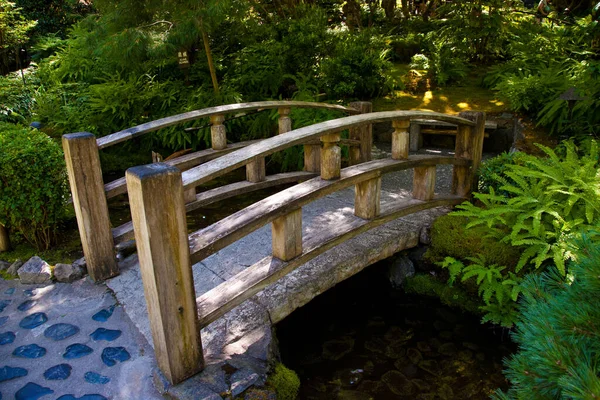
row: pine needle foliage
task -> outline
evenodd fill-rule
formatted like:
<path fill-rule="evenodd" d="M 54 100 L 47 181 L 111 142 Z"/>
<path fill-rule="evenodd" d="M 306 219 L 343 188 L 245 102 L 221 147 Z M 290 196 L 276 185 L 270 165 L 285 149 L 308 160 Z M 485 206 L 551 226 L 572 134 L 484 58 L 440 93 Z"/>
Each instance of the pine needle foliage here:
<path fill-rule="evenodd" d="M 540 158 L 533 156 L 524 156 L 523 165 L 511 165 L 505 174 L 510 180 L 499 176 L 495 177 L 502 185 L 500 189 L 509 193 L 510 197 L 498 195 L 491 187 L 489 193 L 475 193 L 474 197 L 480 202 L 481 206 L 466 202 L 459 206 L 460 211 L 454 213 L 471 219 L 467 227 L 482 225 L 487 226 L 492 237 L 515 246 L 522 246 L 524 250 L 516 267 L 516 273 L 526 266 L 537 268 L 552 262 L 562 275 L 566 274 L 565 261 L 573 258 L 571 242 L 580 236 L 580 232 L 591 232 L 600 220 L 600 191 L 599 150 L 596 142 L 592 141 L 587 154 L 580 157 L 573 142 L 565 142 L 565 156 L 560 156 L 553 150 L 542 145 L 538 145 L 546 154 L 548 158 Z"/>
<path fill-rule="evenodd" d="M 506 394 L 499 391 L 492 397 L 497 400 L 520 399 L 534 400 L 541 399 L 600 399 L 600 309 L 597 304 L 600 294 L 600 244 L 585 236 L 579 244 L 578 262 L 571 263 L 568 276 L 564 276 L 559 269 L 552 269 L 540 275 L 530 275 L 523 284 L 523 294 L 520 309 L 521 314 L 513 338 L 519 344 L 520 350 L 506 362 L 507 369 L 505 373 L 512 385 Z"/>

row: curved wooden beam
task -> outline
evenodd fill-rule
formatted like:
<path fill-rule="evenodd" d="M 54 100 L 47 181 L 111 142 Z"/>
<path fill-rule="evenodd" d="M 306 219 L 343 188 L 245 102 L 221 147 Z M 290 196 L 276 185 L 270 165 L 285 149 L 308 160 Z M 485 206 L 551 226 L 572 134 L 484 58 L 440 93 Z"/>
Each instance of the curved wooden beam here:
<path fill-rule="evenodd" d="M 339 180 L 327 181 L 318 177 L 294 186 L 251 205 L 246 208 L 223 219 L 210 226 L 195 232 L 189 235 L 190 254 L 192 263 L 196 263 L 272 221 L 323 196 L 389 172 L 409 169 L 417 167 L 443 164 L 470 165 L 469 160 L 427 155 L 416 155 L 404 160 L 393 160 L 389 159 L 372 161 L 343 169 Z"/>
<path fill-rule="evenodd" d="M 233 152 L 217 159 L 186 171 L 182 175 L 184 190 L 194 187 L 230 172 L 247 164 L 257 157 L 264 157 L 274 153 L 299 144 L 303 144 L 327 134 L 339 132 L 346 129 L 366 124 L 404 119 L 425 118 L 467 126 L 475 126 L 472 121 L 462 118 L 434 112 L 422 111 L 389 111 L 357 115 L 328 121 L 291 131 L 285 134 L 269 138 L 247 147 L 242 151 Z"/>
<path fill-rule="evenodd" d="M 177 124 L 221 114 L 235 113 L 259 109 L 271 109 L 285 107 L 308 108 L 313 108 L 334 110 L 354 114 L 360 113 L 359 111 L 353 108 L 332 104 L 313 102 L 291 101 L 264 101 L 262 102 L 257 102 L 233 104 L 213 107 L 193 111 L 164 118 L 149 122 L 108 135 L 97 139 L 98 148 L 102 149 L 145 134 L 154 131 Z"/>
<path fill-rule="evenodd" d="M 388 204 L 379 217 L 367 221 L 356 217 L 345 223 L 337 226 L 334 232 L 326 230 L 318 232 L 312 236 L 308 236 L 304 241 L 302 254 L 288 262 L 269 256 L 242 271 L 232 278 L 210 290 L 196 299 L 198 311 L 199 323 L 203 328 L 263 289 L 312 259 L 335 246 L 369 230 L 398 218 L 420 211 L 441 206 L 447 206 L 459 204 L 465 200 L 461 197 L 448 195 L 427 201 L 411 199 L 398 201 Z"/>

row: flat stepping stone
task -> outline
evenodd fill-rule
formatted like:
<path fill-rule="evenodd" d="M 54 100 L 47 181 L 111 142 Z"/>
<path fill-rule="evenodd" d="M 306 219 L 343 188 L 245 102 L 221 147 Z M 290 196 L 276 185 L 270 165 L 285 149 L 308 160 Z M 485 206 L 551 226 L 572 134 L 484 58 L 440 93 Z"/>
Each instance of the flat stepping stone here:
<path fill-rule="evenodd" d="M 86 394 L 81 397 L 75 397 L 72 395 L 68 394 L 60 397 L 56 400 L 108 400 L 107 398 L 101 395 L 97 394 Z"/>
<path fill-rule="evenodd" d="M 15 339 L 16 337 L 14 333 L 9 331 L 8 332 L 0 333 L 0 345 L 4 345 L 12 343 Z"/>
<path fill-rule="evenodd" d="M 38 303 L 34 300 L 26 300 L 17 307 L 18 310 L 21 311 L 26 311 L 30 309 L 36 305 Z"/>
<path fill-rule="evenodd" d="M 84 378 L 86 382 L 93 384 L 101 384 L 103 385 L 109 382 L 110 382 L 110 378 L 99 374 L 95 372 L 90 371 L 85 373 Z"/>
<path fill-rule="evenodd" d="M 115 307 L 114 305 L 106 309 L 103 309 L 98 312 L 92 316 L 92 319 L 99 322 L 106 322 L 112 315 Z"/>
<path fill-rule="evenodd" d="M 103 351 L 101 356 L 102 360 L 106 365 L 110 367 L 115 365 L 119 362 L 123 362 L 128 360 L 132 357 L 130 355 L 124 347 L 106 347 Z"/>
<path fill-rule="evenodd" d="M 66 339 L 72 336 L 77 334 L 80 330 L 77 326 L 69 324 L 63 323 L 59 323 L 51 326 L 44 331 L 44 336 L 53 340 L 58 341 Z"/>
<path fill-rule="evenodd" d="M 12 303 L 12 300 L 0 300 L 0 312 L 3 312 L 6 307 Z"/>
<path fill-rule="evenodd" d="M 16 357 L 33 359 L 43 357 L 46 353 L 46 349 L 35 344 L 31 344 L 18 347 L 13 351 L 12 355 Z"/>
<path fill-rule="evenodd" d="M 4 317 L 0 317 L 0 326 L 2 326 L 8 321 L 9 317 L 7 316 L 2 316 Z"/>
<path fill-rule="evenodd" d="M 5 366 L 1 368 L 0 369 L 0 382 L 2 382 L 21 377 L 25 376 L 29 373 L 26 369 L 17 367 L 14 368 L 9 366 Z"/>
<path fill-rule="evenodd" d="M 69 345 L 66 349 L 65 353 L 63 354 L 63 358 L 68 359 L 75 359 L 83 357 L 88 355 L 92 353 L 93 349 L 87 346 L 82 344 L 77 343 L 75 344 Z"/>
<path fill-rule="evenodd" d="M 28 297 L 32 297 L 36 294 L 35 293 L 34 289 L 26 289 L 28 290 L 24 290 L 23 295 L 24 293 L 24 296 Z"/>
<path fill-rule="evenodd" d="M 41 312 L 37 313 L 35 313 L 28 316 L 24 318 L 23 319 L 19 324 L 20 327 L 24 329 L 33 329 L 47 322 L 48 318 L 46 314 Z"/>
<path fill-rule="evenodd" d="M 4 291 L 4 294 L 9 295 L 11 295 L 15 293 L 15 288 L 9 288 Z"/>
<path fill-rule="evenodd" d="M 15 396 L 15 400 L 36 400 L 46 395 L 54 393 L 54 391 L 49 388 L 41 386 L 31 382 L 30 382 L 16 392 Z"/>
<path fill-rule="evenodd" d="M 69 364 L 60 364 L 46 370 L 44 373 L 44 378 L 47 380 L 64 380 L 68 378 L 71 374 L 72 368 Z"/>
<path fill-rule="evenodd" d="M 93 340 L 96 341 L 104 340 L 109 341 L 113 341 L 120 337 L 122 333 L 120 330 L 112 330 L 103 328 L 99 328 L 91 334 L 90 335 Z"/>

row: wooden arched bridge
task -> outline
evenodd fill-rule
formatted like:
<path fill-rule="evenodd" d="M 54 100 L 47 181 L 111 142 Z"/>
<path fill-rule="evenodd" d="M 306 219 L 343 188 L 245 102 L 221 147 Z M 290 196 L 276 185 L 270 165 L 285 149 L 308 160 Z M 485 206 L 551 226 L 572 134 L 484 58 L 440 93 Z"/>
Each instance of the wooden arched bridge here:
<path fill-rule="evenodd" d="M 370 103 L 354 103 L 349 107 L 317 103 L 278 101 L 227 105 L 195 111 L 147 123 L 98 139 L 87 133 L 64 135 L 63 140 L 73 198 L 89 274 L 95 280 L 103 280 L 119 274 L 114 251 L 115 243 L 135 237 L 153 341 L 159 367 L 170 382 L 177 383 L 202 370 L 204 364 L 200 330 L 260 291 L 321 254 L 363 233 L 404 216 L 431 208 L 458 204 L 469 197 L 474 179 L 474 172 L 481 160 L 485 121 L 484 113 L 466 112 L 458 116 L 422 111 L 370 112 Z M 177 123 L 210 117 L 212 148 L 180 157 L 167 162 L 134 167 L 127 171 L 125 178 L 103 185 L 98 150 Z M 191 264 L 201 261 L 269 223 L 272 231 L 272 253 L 196 298 Z M 188 236 L 185 213 L 202 205 L 263 188 L 293 182 L 300 182 Z M 432 155 L 409 155 L 409 127 L 413 119 L 435 120 L 457 126 L 455 156 L 451 157 Z M 355 187 L 353 217 L 335 224 L 334 229 L 318 229 L 303 237 L 303 208 L 318 199 L 349 187 Z M 227 144 L 224 116 L 261 109 L 279 109 L 279 135 L 259 141 Z M 305 171 L 266 176 L 264 157 L 297 145 L 304 145 Z M 385 174 L 408 169 L 414 170 L 412 196 L 381 203 L 381 179 Z M 325 108 L 346 112 L 348 116 L 293 130 L 289 116 L 291 107 Z M 392 158 L 371 161 L 372 124 L 392 121 Z M 133 222 L 111 230 L 106 199 L 126 192 L 129 196 Z M 246 167 L 246 180 L 198 193 L 197 187 L 236 169 Z M 435 195 L 436 165 L 449 164 L 453 166 L 451 195 Z M 342 170 L 340 145 L 350 146 L 350 166 Z M 341 139 L 341 132 L 349 129 L 349 139 Z"/>

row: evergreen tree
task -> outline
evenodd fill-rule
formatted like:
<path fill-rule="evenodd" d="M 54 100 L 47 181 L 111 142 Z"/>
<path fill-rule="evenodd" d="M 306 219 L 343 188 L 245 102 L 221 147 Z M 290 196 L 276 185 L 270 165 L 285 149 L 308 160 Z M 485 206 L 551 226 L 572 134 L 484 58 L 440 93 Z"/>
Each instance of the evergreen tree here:
<path fill-rule="evenodd" d="M 579 245 L 578 259 L 570 265 L 569 273 L 565 279 L 557 270 L 541 275 L 532 274 L 524 286 L 524 299 L 521 305 L 521 319 L 517 324 L 514 339 L 519 345 L 520 349 L 506 364 L 508 368 L 505 374 L 513 385 L 507 393 L 498 392 L 495 396 L 496 400 L 509 399 L 600 399 L 600 308 L 597 303 L 600 296 L 600 243 L 587 239 Z"/>

